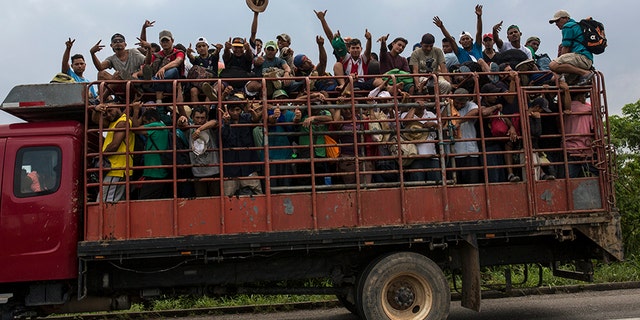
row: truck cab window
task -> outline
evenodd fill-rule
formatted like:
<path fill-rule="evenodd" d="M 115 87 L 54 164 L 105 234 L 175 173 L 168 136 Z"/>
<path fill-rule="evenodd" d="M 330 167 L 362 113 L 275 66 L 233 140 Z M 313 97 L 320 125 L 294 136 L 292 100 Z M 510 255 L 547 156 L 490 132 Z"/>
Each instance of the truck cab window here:
<path fill-rule="evenodd" d="M 28 147 L 19 150 L 16 156 L 14 180 L 14 195 L 20 198 L 37 196 L 54 192 L 59 188 L 60 182 L 61 153 L 59 148 L 55 147 Z"/>

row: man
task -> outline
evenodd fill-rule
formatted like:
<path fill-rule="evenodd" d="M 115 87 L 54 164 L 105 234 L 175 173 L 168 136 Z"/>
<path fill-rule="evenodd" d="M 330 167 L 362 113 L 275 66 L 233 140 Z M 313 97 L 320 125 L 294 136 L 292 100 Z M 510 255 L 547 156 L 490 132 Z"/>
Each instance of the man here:
<path fill-rule="evenodd" d="M 254 55 L 248 42 L 244 39 L 239 37 L 231 38 L 225 44 L 223 56 L 223 61 L 226 67 L 220 73 L 220 78 L 245 78 L 253 76 L 252 70 L 254 59 Z M 243 90 L 247 82 L 245 79 L 241 81 L 230 81 L 229 85 L 233 86 L 236 90 Z"/>
<path fill-rule="evenodd" d="M 164 30 L 159 33 L 159 39 L 162 50 L 154 54 L 149 50 L 145 60 L 147 64 L 144 69 L 144 76 L 145 80 L 150 80 L 149 77 L 153 72 L 151 79 L 155 80 L 172 79 L 178 79 L 184 76 L 184 67 L 185 53 L 174 46 L 174 39 L 171 32 L 167 30 Z M 163 94 L 172 92 L 172 83 L 153 83 L 153 89 L 156 94 L 156 103 L 162 103 Z"/>
<path fill-rule="evenodd" d="M 326 20 L 326 11 L 314 11 L 321 23 L 326 36 L 331 42 L 337 61 L 333 68 L 335 76 L 340 76 L 349 75 L 357 78 L 353 86 L 359 89 L 371 90 L 384 81 L 380 79 L 357 77 L 369 74 L 368 68 L 371 61 L 371 34 L 366 28 L 365 32 L 366 44 L 364 54 L 362 51 L 362 42 L 358 39 L 352 39 L 342 38 L 339 32 L 334 35 Z M 343 91 L 345 84 L 345 78 L 339 78 L 336 90 Z"/>
<path fill-rule="evenodd" d="M 314 65 L 312 61 L 305 54 L 299 54 L 294 57 L 294 75 L 299 77 L 316 76 L 326 76 L 331 75 L 326 72 L 327 60 L 327 54 L 324 45 L 324 38 L 320 36 L 316 36 L 316 42 L 318 46 L 319 57 L 319 61 L 317 65 Z M 323 91 L 331 91 L 335 89 L 337 85 L 336 79 L 318 79 L 316 80 L 311 80 L 311 90 Z M 304 80 L 294 81 L 292 87 L 297 86 L 298 89 L 305 84 Z"/>
<path fill-rule="evenodd" d="M 279 53 L 278 57 L 286 61 L 290 68 L 293 69 L 294 67 L 293 61 L 294 57 L 294 50 L 290 48 L 291 44 L 291 39 L 289 35 L 284 33 L 276 36 L 277 42 L 277 46 L 279 49 Z M 266 44 L 265 47 L 266 49 Z"/>
<path fill-rule="evenodd" d="M 109 123 L 108 130 L 103 142 L 102 153 L 117 152 L 118 154 L 103 156 L 103 163 L 105 163 L 104 158 L 111 164 L 108 172 L 103 176 L 102 199 L 105 202 L 116 202 L 122 200 L 125 194 L 125 184 L 114 184 L 125 181 L 125 175 L 133 175 L 133 170 L 126 171 L 125 168 L 133 166 L 133 155 L 135 139 L 134 134 L 129 134 L 128 140 L 125 140 L 126 134 L 124 130 L 127 126 L 131 126 L 131 121 L 126 114 L 122 112 L 121 108 L 111 105 L 117 102 L 114 96 L 109 96 L 106 102 L 95 107 L 92 113 L 92 120 L 96 123 L 100 123 L 100 116 Z M 113 131 L 113 129 L 121 129 L 118 131 Z M 129 151 L 129 156 L 124 153 Z"/>
<path fill-rule="evenodd" d="M 160 115 L 156 109 L 148 108 L 142 115 L 142 127 L 148 130 L 137 132 L 146 136 L 145 151 L 152 152 L 143 154 L 144 169 L 142 175 L 145 181 L 160 180 L 165 179 L 169 176 L 166 168 L 147 168 L 153 166 L 159 166 L 163 165 L 162 158 L 166 156 L 160 153 L 169 149 L 169 130 L 165 129 L 158 129 L 158 127 L 165 127 L 165 125 L 160 119 Z M 169 190 L 167 183 L 144 183 L 140 187 L 139 199 L 160 199 L 168 196 L 166 190 Z M 141 105 L 140 103 L 133 103 L 134 109 L 139 109 Z"/>
<path fill-rule="evenodd" d="M 420 43 L 421 47 L 415 50 L 411 55 L 409 64 L 411 69 L 411 73 L 415 74 L 446 73 L 448 72 L 446 65 L 443 50 L 434 46 L 435 38 L 432 34 L 428 33 L 423 35 Z M 428 77 L 424 77 L 414 76 L 414 93 L 420 94 L 426 92 L 428 87 L 433 85 L 432 78 Z M 438 76 L 438 83 L 441 93 L 447 93 L 450 89 L 450 83 L 444 76 Z"/>
<path fill-rule="evenodd" d="M 549 163 L 545 153 L 541 151 L 535 151 L 540 148 L 539 140 L 542 133 L 542 126 L 541 113 L 552 113 L 552 111 L 549 107 L 548 101 L 544 98 L 540 97 L 529 102 L 527 112 L 529 123 L 532 151 L 532 160 L 534 164 L 534 176 L 535 180 L 554 180 L 556 175 L 555 168 L 554 166 L 540 166 L 544 163 Z"/>
<path fill-rule="evenodd" d="M 98 80 L 126 80 L 137 79 L 139 70 L 145 64 L 145 55 L 141 52 L 142 48 L 136 48 L 126 49 L 126 43 L 125 38 L 122 34 L 116 33 L 111 38 L 111 45 L 114 55 L 108 57 L 102 62 L 95 54 L 105 46 L 100 44 L 101 40 L 96 43 L 90 50 L 93 64 L 98 71 Z M 118 92 L 124 92 L 125 88 L 123 85 L 113 84 L 109 84 L 108 87 L 111 91 Z M 114 69 L 115 71 L 113 75 L 106 71 L 106 69 Z M 103 96 L 107 94 L 104 92 Z"/>
<path fill-rule="evenodd" d="M 383 74 L 390 70 L 395 69 L 410 72 L 408 62 L 406 58 L 401 56 L 401 55 L 408 43 L 408 42 L 405 38 L 399 37 L 395 38 L 392 43 L 387 46 L 387 41 L 389 34 L 385 35 L 387 36 L 383 36 L 377 41 L 380 42 L 380 73 Z"/>
<path fill-rule="evenodd" d="M 98 80 L 112 80 L 125 79 L 125 80 L 137 78 L 137 74 L 141 67 L 145 61 L 145 55 L 142 54 L 138 48 L 125 49 L 127 45 L 125 38 L 122 34 L 116 33 L 111 38 L 111 43 L 110 45 L 114 53 L 114 55 L 108 57 L 102 62 L 95 54 L 105 46 L 100 44 L 101 40 L 92 47 L 90 51 L 95 68 L 98 70 Z M 106 69 L 114 69 L 115 73 L 113 75 L 106 71 Z"/>
<path fill-rule="evenodd" d="M 355 78 L 354 85 L 355 88 L 366 90 L 371 90 L 377 86 L 374 82 L 375 78 L 364 78 L 358 76 L 368 75 L 368 66 L 371 59 L 371 50 L 372 46 L 371 39 L 371 33 L 367 30 L 365 30 L 365 38 L 367 40 L 364 53 L 362 53 L 362 45 L 360 39 L 351 39 L 348 44 L 348 53 L 339 61 L 334 66 L 334 74 L 337 76 L 349 75 Z M 338 81 L 339 85 L 336 89 L 341 90 L 345 87 L 345 79 L 341 78 Z"/>
<path fill-rule="evenodd" d="M 90 81 L 82 76 L 86 68 L 85 58 L 80 54 L 76 54 L 70 57 L 70 52 L 75 40 L 70 38 L 65 44 L 66 48 L 63 54 L 61 72 L 66 74 L 72 77 L 76 82 L 81 83 L 89 83 Z M 89 87 L 90 93 L 90 98 L 94 98 L 97 97 L 94 86 Z M 68 63 L 69 59 L 71 62 L 71 67 Z"/>
<path fill-rule="evenodd" d="M 217 120 L 211 120 L 207 121 L 209 110 L 202 105 L 198 105 L 193 108 L 191 115 L 192 125 L 199 127 L 188 129 L 189 144 L 193 150 L 189 154 L 191 163 L 193 176 L 198 179 L 208 178 L 219 178 L 220 169 L 217 165 L 219 164 L 217 145 L 217 135 L 213 129 L 217 128 L 218 124 Z M 199 180 L 194 182 L 195 191 L 196 197 L 216 196 L 220 195 L 220 186 L 219 181 L 201 181 Z M 178 125 L 182 128 L 186 127 L 189 121 L 186 116 L 181 116 L 178 121 Z"/>
<path fill-rule="evenodd" d="M 567 82 L 560 82 L 559 86 L 561 90 L 563 99 L 564 127 L 565 133 L 564 144 L 567 154 L 569 163 L 568 168 L 570 178 L 594 176 L 598 176 L 598 171 L 592 164 L 594 154 L 592 149 L 593 139 L 593 130 L 594 126 L 593 122 L 592 107 L 586 100 L 586 92 L 570 93 Z"/>
<path fill-rule="evenodd" d="M 400 119 L 414 119 L 414 121 L 406 122 L 402 123 L 405 128 L 431 129 L 431 132 L 418 132 L 419 139 L 410 139 L 416 144 L 417 153 L 423 157 L 414 159 L 407 168 L 413 170 L 420 170 L 420 171 L 408 173 L 407 181 L 441 181 L 441 175 L 440 171 L 431 170 L 423 171 L 425 169 L 435 169 L 440 168 L 440 162 L 436 150 L 436 146 L 437 136 L 436 131 L 438 124 L 436 115 L 432 112 L 426 109 L 423 103 L 418 103 L 418 107 L 411 107 L 408 111 L 401 114 Z M 406 137 L 410 136 L 408 133 Z"/>
<path fill-rule="evenodd" d="M 550 25 L 554 23 L 562 32 L 562 40 L 559 57 L 553 60 L 549 65 L 550 70 L 559 74 L 566 74 L 565 77 L 568 83 L 575 83 L 580 86 L 590 83 L 591 79 L 595 73 L 591 71 L 593 63 L 593 54 L 583 45 L 584 39 L 581 27 L 575 20 L 571 19 L 569 13 L 564 10 L 559 10 L 554 14 L 553 18 L 549 20 Z"/>
<path fill-rule="evenodd" d="M 196 39 L 196 50 L 197 56 L 193 56 L 193 51 L 191 44 L 187 50 L 187 56 L 192 66 L 187 75 L 187 78 L 192 79 L 202 79 L 217 78 L 218 74 L 218 70 L 219 54 L 223 47 L 221 44 L 216 44 L 210 51 L 208 40 L 202 36 Z M 200 93 L 205 93 L 207 101 L 215 101 L 217 97 L 217 93 L 213 88 L 209 82 L 193 82 L 183 84 L 185 92 L 189 92 L 191 102 L 198 102 Z"/>
<path fill-rule="evenodd" d="M 452 67 L 459 64 L 460 63 L 456 55 L 453 51 L 453 45 L 455 45 L 450 42 L 450 39 L 445 37 L 441 40 L 442 45 L 442 49 L 445 57 L 445 62 L 447 70 L 452 70 Z"/>
<path fill-rule="evenodd" d="M 484 61 L 488 63 L 494 62 L 493 61 L 493 60 L 496 54 L 496 52 L 494 49 L 493 33 L 487 33 L 483 35 L 483 44 L 485 49 L 482 52 L 482 56 Z"/>
<path fill-rule="evenodd" d="M 440 28 L 444 36 L 449 39 L 449 41 L 452 45 L 453 52 L 457 55 L 460 64 L 469 61 L 477 62 L 483 70 L 487 72 L 490 71 L 487 63 L 483 60 L 482 51 L 482 5 L 475 5 L 475 13 L 477 18 L 476 29 L 475 42 L 470 33 L 463 31 L 460 36 L 459 39 L 460 46 L 454 46 L 455 40 L 450 34 L 445 27 L 444 24 L 438 16 L 433 18 L 433 23 L 439 28 Z"/>
<path fill-rule="evenodd" d="M 249 113 L 243 113 L 242 108 L 241 99 L 235 95 L 227 100 L 234 104 L 224 105 L 222 132 L 222 137 L 223 157 L 225 165 L 223 170 L 225 179 L 223 186 L 225 196 L 230 196 L 250 193 L 253 194 L 263 194 L 260 179 L 237 179 L 256 176 L 259 169 L 258 165 L 245 165 L 249 162 L 259 162 L 258 154 L 253 150 L 247 149 L 255 146 L 253 136 L 253 127 L 244 125 L 238 126 L 236 124 L 247 124 L 255 122 L 253 116 Z M 232 165 L 237 162 L 239 165 Z"/>
<path fill-rule="evenodd" d="M 254 68 L 257 76 L 268 77 L 290 77 L 292 72 L 291 69 L 285 60 L 275 56 L 278 51 L 278 47 L 275 41 L 271 40 L 266 42 L 264 49 L 265 54 L 264 57 L 259 57 L 254 64 Z M 277 79 L 272 81 L 268 81 L 267 91 L 267 95 L 271 96 L 274 89 L 283 89 L 288 90 L 292 80 L 285 80 L 281 82 Z M 248 96 L 255 97 L 260 91 L 262 87 L 261 81 L 249 81 L 246 86 L 246 93 Z"/>
<path fill-rule="evenodd" d="M 480 166 L 479 155 L 473 153 L 478 153 L 479 149 L 476 141 L 471 139 L 477 139 L 475 125 L 479 112 L 478 105 L 472 101 L 468 96 L 470 92 L 463 88 L 455 89 L 454 95 L 461 95 L 453 98 L 453 105 L 458 112 L 461 118 L 457 122 L 456 126 L 460 132 L 460 136 L 461 140 L 473 140 L 471 141 L 456 141 L 454 146 L 455 150 L 455 160 L 456 168 L 476 167 Z M 479 169 L 457 170 L 457 183 L 464 184 L 472 184 L 481 182 L 481 172 Z"/>
<path fill-rule="evenodd" d="M 507 39 L 510 41 L 505 43 L 499 36 L 499 33 L 502 27 L 503 21 L 501 21 L 493 27 L 493 38 L 499 52 L 504 52 L 508 50 L 514 49 L 519 50 L 523 52 L 527 55 L 527 59 L 532 59 L 532 55 L 530 50 L 525 46 L 521 44 L 521 39 L 522 33 L 517 25 L 512 25 L 508 27 L 507 32 Z"/>

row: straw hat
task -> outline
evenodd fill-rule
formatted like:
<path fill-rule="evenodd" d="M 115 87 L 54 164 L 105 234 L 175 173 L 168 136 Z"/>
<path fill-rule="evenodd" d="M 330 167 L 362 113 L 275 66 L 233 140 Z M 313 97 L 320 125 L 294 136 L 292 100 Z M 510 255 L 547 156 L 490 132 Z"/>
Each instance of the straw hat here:
<path fill-rule="evenodd" d="M 407 140 L 414 141 L 426 141 L 429 134 L 430 133 L 426 130 L 425 130 L 421 123 L 417 121 L 413 121 L 409 123 L 405 127 L 407 131 L 403 133 L 403 135 Z"/>
<path fill-rule="evenodd" d="M 248 5 L 251 10 L 258 13 L 263 12 L 265 11 L 267 6 L 268 6 L 268 0 L 246 0 L 247 5 Z"/>

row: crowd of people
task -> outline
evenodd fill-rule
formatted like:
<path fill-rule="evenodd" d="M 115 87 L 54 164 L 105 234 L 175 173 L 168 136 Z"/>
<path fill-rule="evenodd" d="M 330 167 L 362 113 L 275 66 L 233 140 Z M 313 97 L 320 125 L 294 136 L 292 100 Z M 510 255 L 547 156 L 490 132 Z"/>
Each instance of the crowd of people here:
<path fill-rule="evenodd" d="M 136 128 L 136 137 L 117 130 L 107 131 L 102 151 L 122 153 L 108 156 L 111 166 L 104 178 L 103 201 L 118 201 L 124 197 L 124 185 L 117 183 L 136 173 L 124 169 L 138 161 L 126 152 L 145 151 L 140 162 L 145 167 L 137 196 L 142 199 L 171 197 L 169 185 L 164 181 L 172 174 L 192 182 L 178 184 L 178 196 L 196 196 L 258 194 L 264 193 L 266 175 L 271 187 L 309 186 L 313 176 L 317 185 L 400 181 L 400 165 L 405 170 L 404 181 L 441 183 L 455 177 L 455 183 L 516 182 L 524 179 L 522 147 L 523 128 L 529 128 L 533 149 L 557 149 L 549 152 L 535 152 L 536 178 L 549 180 L 565 176 L 563 166 L 555 165 L 569 159 L 569 178 L 598 173 L 591 165 L 593 116 L 588 100 L 588 90 L 571 90 L 589 85 L 594 75 L 593 56 L 582 43 L 580 28 L 565 10 L 558 10 L 549 21 L 562 31 L 563 40 L 556 59 L 537 52 L 541 39 L 533 35 L 523 42 L 519 26 L 506 27 L 506 40 L 501 40 L 502 22 L 494 25 L 491 32 L 483 33 L 482 5 L 475 5 L 476 35 L 463 31 L 456 41 L 440 17 L 433 17 L 433 23 L 442 32 L 442 48 L 436 47 L 436 35 L 425 33 L 409 55 L 403 54 L 410 41 L 400 36 L 389 42 L 389 34 L 378 37 L 379 54 L 373 53 L 372 33 L 364 29 L 364 41 L 334 33 L 327 20 L 327 11 L 314 11 L 326 36 L 316 36 L 319 61 L 316 65 L 308 56 L 294 51 L 291 37 L 283 33 L 266 42 L 257 38 L 258 18 L 263 8 L 255 5 L 250 38 L 231 37 L 223 44 L 211 45 L 204 36 L 196 37 L 195 49 L 178 44 L 169 30 L 159 32 L 159 45 L 147 41 L 147 29 L 154 26 L 154 21 L 145 21 L 137 41 L 138 48 L 127 48 L 125 37 L 119 33 L 112 35 L 110 46 L 114 54 L 101 61 L 96 54 L 105 47 L 99 42 L 90 49 L 91 59 L 104 86 L 90 92 L 96 100 L 91 120 L 108 128 Z M 79 82 L 90 82 L 84 75 L 85 63 L 83 55 L 69 55 L 75 40 L 66 41 L 62 70 Z M 191 165 L 174 171 L 164 167 L 163 150 L 172 150 L 180 141 L 189 153 L 184 162 Z M 527 97 L 528 103 L 520 105 L 518 87 L 551 85 L 560 87 L 560 95 L 552 90 Z M 325 38 L 330 43 L 335 60 L 329 72 Z M 540 137 L 560 133 L 562 127 L 565 139 Z M 563 113 L 564 126 L 558 124 L 558 113 Z M 406 152 L 405 162 L 394 159 Z M 483 174 L 482 163 L 490 167 L 487 174 Z M 402 107 L 394 108 L 393 101 L 402 101 Z M 339 155 L 334 154 L 334 142 L 339 145 Z M 177 86 L 170 82 L 166 79 L 180 79 Z M 451 168 L 443 178 L 441 168 Z M 180 163 L 179 151 L 172 161 Z M 267 158 L 269 166 L 259 164 Z M 415 150 L 403 147 L 410 143 Z M 556 151 L 563 146 L 567 152 Z"/>

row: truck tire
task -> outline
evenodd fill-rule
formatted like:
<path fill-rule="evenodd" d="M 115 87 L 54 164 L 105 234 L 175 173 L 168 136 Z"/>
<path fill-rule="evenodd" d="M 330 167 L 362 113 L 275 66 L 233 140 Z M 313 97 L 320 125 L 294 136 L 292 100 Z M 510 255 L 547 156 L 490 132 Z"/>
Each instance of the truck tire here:
<path fill-rule="evenodd" d="M 372 262 L 364 271 L 358 281 L 357 305 L 360 316 L 365 319 L 391 319 L 395 320 L 420 319 L 437 320 L 446 319 L 449 313 L 450 303 L 450 287 L 443 272 L 438 265 L 424 255 L 411 252 L 399 252 L 386 255 Z"/>

